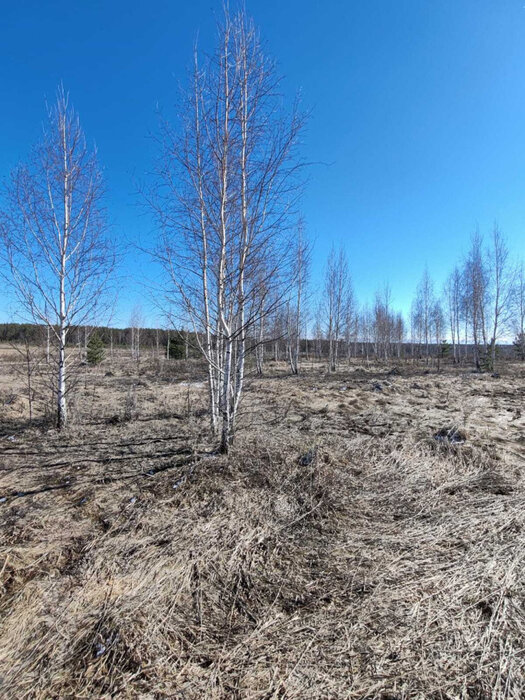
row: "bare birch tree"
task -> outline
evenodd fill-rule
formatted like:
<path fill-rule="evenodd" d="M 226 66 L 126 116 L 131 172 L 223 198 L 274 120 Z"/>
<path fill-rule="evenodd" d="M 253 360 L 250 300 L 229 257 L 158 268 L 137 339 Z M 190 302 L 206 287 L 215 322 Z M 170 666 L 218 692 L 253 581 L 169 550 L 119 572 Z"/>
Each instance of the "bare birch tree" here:
<path fill-rule="evenodd" d="M 444 293 L 448 315 L 448 322 L 453 349 L 453 359 L 456 364 L 459 360 L 460 332 L 461 308 L 461 273 L 457 265 L 447 279 L 444 289 Z"/>
<path fill-rule="evenodd" d="M 304 313 L 306 293 L 306 286 L 308 281 L 310 257 L 310 247 L 304 233 L 304 224 L 301 220 L 298 225 L 297 236 L 293 249 L 293 284 L 287 310 L 287 343 L 289 364 L 292 374 L 299 374 L 300 352 L 301 332 L 304 327 Z"/>
<path fill-rule="evenodd" d="M 21 309 L 34 323 L 42 323 L 48 328 L 57 350 L 55 385 L 58 429 L 67 425 L 68 362 L 67 343 L 71 327 L 92 324 L 101 307 L 114 264 L 114 254 L 108 239 L 102 203 L 103 188 L 95 150 L 89 150 L 77 115 L 69 103 L 68 95 L 60 87 L 55 105 L 48 112 L 48 123 L 41 141 L 34 149 L 27 163 L 21 165 L 12 173 L 5 192 L 6 206 L 1 221 L 8 281 L 14 289 Z"/>
<path fill-rule="evenodd" d="M 347 363 L 350 364 L 350 359 L 352 355 L 352 348 L 355 355 L 355 348 L 357 336 L 358 320 L 356 312 L 354 291 L 350 279 L 349 280 L 347 286 L 346 294 L 344 302 L 343 319 L 343 332 L 346 351 Z"/>
<path fill-rule="evenodd" d="M 313 329 L 314 351 L 318 360 L 322 359 L 323 342 L 324 334 L 323 330 L 324 324 L 324 311 L 322 302 L 318 302 L 315 310 L 314 325 Z"/>
<path fill-rule="evenodd" d="M 328 341 L 329 363 L 329 370 L 332 372 L 336 371 L 339 360 L 339 347 L 343 336 L 345 315 L 345 304 L 348 294 L 350 281 L 348 263 L 345 253 L 342 248 L 337 251 L 332 247 L 328 260 L 325 275 L 324 295 L 326 335 Z"/>
<path fill-rule="evenodd" d="M 441 348 L 441 344 L 444 339 L 443 334 L 445 326 L 445 319 L 441 303 L 438 299 L 433 304 L 431 309 L 430 318 L 431 332 L 435 345 L 435 354 L 437 361 L 437 369 L 440 370 Z"/>
<path fill-rule="evenodd" d="M 470 327 L 474 350 L 474 359 L 477 371 L 481 371 L 483 350 L 487 348 L 487 330 L 486 317 L 488 301 L 488 273 L 483 248 L 483 240 L 481 235 L 477 230 L 472 237 L 470 249 L 465 262 L 463 274 L 465 311 L 467 322 Z"/>
<path fill-rule="evenodd" d="M 141 340 L 141 330 L 144 325 L 144 318 L 140 305 L 135 305 L 132 310 L 129 323 L 130 323 L 130 350 L 132 359 L 136 361 L 139 365 L 141 354 L 140 346 Z"/>
<path fill-rule="evenodd" d="M 420 330 L 420 342 L 425 348 L 425 357 L 427 364 L 430 356 L 430 347 L 432 331 L 431 325 L 432 310 L 435 302 L 434 293 L 434 286 L 426 266 L 416 292 L 415 311 L 416 315 L 415 318 Z"/>
<path fill-rule="evenodd" d="M 508 248 L 504 238 L 499 228 L 495 226 L 492 233 L 491 244 L 488 251 L 489 298 L 490 308 L 490 333 L 489 348 L 487 348 L 487 368 L 494 372 L 496 362 L 496 345 L 501 335 L 509 331 L 511 326 L 513 293 L 514 293 L 515 270 L 511 267 Z"/>
<path fill-rule="evenodd" d="M 363 355 L 365 356 L 367 363 L 369 362 L 371 345 L 372 345 L 373 336 L 372 327 L 373 325 L 372 314 L 368 305 L 369 304 L 365 304 L 362 309 L 359 324 L 361 331 Z"/>
<path fill-rule="evenodd" d="M 403 345 L 405 337 L 405 326 L 403 317 L 401 313 L 396 313 L 394 320 L 394 335 L 397 351 L 397 356 L 399 360 L 403 355 Z"/>
<path fill-rule="evenodd" d="M 161 229 L 161 241 L 157 255 L 168 277 L 168 295 L 174 299 L 181 314 L 191 319 L 193 334 L 207 363 L 210 416 L 212 431 L 220 436 L 220 449 L 226 453 L 233 439 L 239 406 L 243 391 L 248 338 L 283 297 L 269 292 L 287 283 L 290 273 L 291 234 L 289 226 L 297 197 L 297 160 L 295 151 L 303 121 L 295 108 L 290 116 L 285 116 L 278 93 L 279 82 L 274 65 L 264 54 L 252 22 L 241 12 L 232 17 L 226 9 L 216 52 L 201 67 L 195 50 L 192 86 L 182 111 L 183 130 L 173 130 L 169 124 L 163 123 L 157 185 L 149 198 L 157 213 Z"/>
<path fill-rule="evenodd" d="M 525 361 L 525 267 L 522 261 L 517 270 L 513 301 L 514 313 L 513 311 L 514 327 L 514 331 L 516 335 L 514 344 L 519 358 Z"/>
<path fill-rule="evenodd" d="M 391 353 L 391 342 L 393 337 L 395 322 L 395 318 L 391 311 L 391 287 L 386 283 L 381 290 L 376 293 L 374 308 L 374 316 L 373 325 L 375 350 L 377 358 L 388 359 Z"/>

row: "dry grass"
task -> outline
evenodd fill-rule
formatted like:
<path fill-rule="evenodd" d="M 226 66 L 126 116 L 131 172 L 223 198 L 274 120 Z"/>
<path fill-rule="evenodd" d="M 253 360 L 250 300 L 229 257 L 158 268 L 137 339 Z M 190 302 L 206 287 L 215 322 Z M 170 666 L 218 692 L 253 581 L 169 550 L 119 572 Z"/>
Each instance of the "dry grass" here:
<path fill-rule="evenodd" d="M 206 439 L 205 399 L 196 367 L 168 378 L 151 369 L 138 378 L 121 370 L 91 375 L 75 424 L 67 437 L 19 426 L 5 408 L 0 487 L 0 612 L 0 695 L 7 698 L 362 698 L 514 698 L 525 698 L 524 619 L 525 508 L 523 420 L 518 410 L 523 398 L 523 377 L 519 368 L 497 380 L 403 369 L 399 377 L 374 369 L 355 368 L 333 379 L 316 369 L 297 379 L 275 373 L 249 386 L 242 431 L 230 457 L 214 456 Z M 131 385 L 136 387 L 136 415 L 125 421 L 123 407 Z M 460 430 L 465 442 L 433 438 L 442 428 Z"/>

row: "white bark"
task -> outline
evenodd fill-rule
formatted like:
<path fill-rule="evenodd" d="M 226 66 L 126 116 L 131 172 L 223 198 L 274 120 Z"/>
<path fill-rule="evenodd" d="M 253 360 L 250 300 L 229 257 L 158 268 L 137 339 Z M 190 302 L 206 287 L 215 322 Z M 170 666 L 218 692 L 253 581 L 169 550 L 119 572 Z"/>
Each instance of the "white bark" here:
<path fill-rule="evenodd" d="M 20 166 L 12 175 L 7 191 L 8 208 L 4 214 L 5 255 L 10 271 L 9 283 L 13 285 L 21 305 L 33 322 L 46 324 L 48 335 L 56 346 L 55 396 L 58 428 L 65 428 L 68 419 L 67 403 L 73 359 L 68 357 L 67 345 L 70 328 L 74 325 L 79 329 L 93 320 L 100 309 L 113 267 L 114 257 L 105 235 L 105 225 L 100 206 L 102 192 L 101 179 L 94 153 L 89 153 L 76 115 L 69 106 L 67 95 L 60 89 L 55 107 L 49 112 L 49 126 L 28 164 Z"/>
<path fill-rule="evenodd" d="M 195 54 L 193 83 L 182 136 L 174 135 L 168 124 L 163 125 L 163 157 L 159 171 L 159 186 L 150 197 L 162 227 L 162 244 L 157 253 L 167 273 L 175 313 L 189 320 L 194 338 L 207 364 L 211 430 L 220 440 L 220 449 L 227 451 L 232 441 L 243 394 L 249 342 L 263 332 L 265 319 L 282 300 L 282 295 L 273 293 L 288 275 L 290 245 L 287 220 L 296 168 L 291 157 L 300 122 L 294 114 L 290 122 L 276 117 L 276 81 L 271 65 L 263 55 L 254 28 L 241 12 L 232 19 L 226 10 L 224 26 L 220 30 L 220 45 L 215 55 L 200 69 Z"/>

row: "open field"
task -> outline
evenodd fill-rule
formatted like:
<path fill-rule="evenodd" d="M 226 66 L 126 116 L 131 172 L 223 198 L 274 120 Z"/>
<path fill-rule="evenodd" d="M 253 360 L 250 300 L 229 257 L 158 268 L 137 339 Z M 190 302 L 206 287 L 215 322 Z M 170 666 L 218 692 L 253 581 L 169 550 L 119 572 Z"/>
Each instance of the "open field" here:
<path fill-rule="evenodd" d="M 84 370 L 73 422 L 66 435 L 39 424 L 28 427 L 20 377 L 14 372 L 14 358 L 5 348 L 1 355 L 0 496 L 0 696 L 7 698 L 291 698 L 350 698 L 394 700 L 405 698 L 524 698 L 525 687 L 525 366 L 508 362 L 497 377 L 448 366 L 440 373 L 421 365 L 344 365 L 335 376 L 308 362 L 299 377 L 288 376 L 285 365 L 267 364 L 266 376 L 249 380 L 239 434 L 229 457 L 215 454 L 207 432 L 205 375 L 197 363 L 147 361 L 140 370 L 125 360 Z"/>

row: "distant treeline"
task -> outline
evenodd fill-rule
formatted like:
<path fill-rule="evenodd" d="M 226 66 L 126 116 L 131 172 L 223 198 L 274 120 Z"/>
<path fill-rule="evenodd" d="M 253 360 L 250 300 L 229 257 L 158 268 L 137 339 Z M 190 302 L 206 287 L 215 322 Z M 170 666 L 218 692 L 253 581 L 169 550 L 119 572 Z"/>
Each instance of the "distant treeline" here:
<path fill-rule="evenodd" d="M 36 344 L 41 343 L 45 335 L 45 329 L 43 326 L 32 324 L 6 323 L 0 325 L 0 342 L 4 343 L 8 342 L 19 343 L 27 341 L 32 344 Z"/>
<path fill-rule="evenodd" d="M 0 327 L 0 343 L 23 343 L 27 341 L 31 344 L 38 344 L 45 343 L 47 338 L 47 327 L 42 325 L 23 323 L 2 323 Z M 184 338 L 184 331 L 149 328 L 139 328 L 140 346 L 147 347 L 166 346 L 169 338 L 172 341 Z M 106 346 L 123 347 L 131 345 L 134 336 L 138 329 L 128 328 L 97 327 L 96 331 Z M 88 340 L 90 335 L 95 329 L 91 327 L 82 327 L 71 328 L 68 334 L 68 342 L 69 346 L 83 345 Z"/>
<path fill-rule="evenodd" d="M 130 348 L 134 356 L 148 349 L 157 349 L 161 354 L 166 354 L 169 340 L 170 348 L 169 354 L 171 358 L 199 357 L 198 346 L 193 333 L 178 329 L 87 327 L 70 328 L 68 336 L 68 346 L 85 349 L 91 334 L 96 332 L 107 348 Z M 451 347 L 444 340 L 442 344 L 429 343 L 428 349 L 421 343 L 406 341 L 390 342 L 386 356 L 377 342 L 360 340 L 351 342 L 339 341 L 341 362 L 350 357 L 368 359 L 374 358 L 423 359 L 427 352 L 444 360 L 449 359 Z M 0 343 L 14 343 L 19 344 L 27 342 L 32 345 L 45 345 L 47 341 L 47 327 L 42 325 L 17 323 L 0 323 Z M 321 338 L 301 339 L 299 346 L 300 355 L 306 360 L 327 358 L 329 354 L 329 341 Z M 286 360 L 288 351 L 286 338 L 281 337 L 273 339 L 268 339 L 262 343 L 263 352 L 267 359 Z M 500 343 L 498 347 L 498 355 L 503 359 L 511 359 L 516 356 L 516 348 L 510 343 Z M 467 362 L 472 360 L 474 352 L 474 344 L 458 344 L 459 355 Z M 254 339 L 247 344 L 254 352 L 257 345 Z"/>

